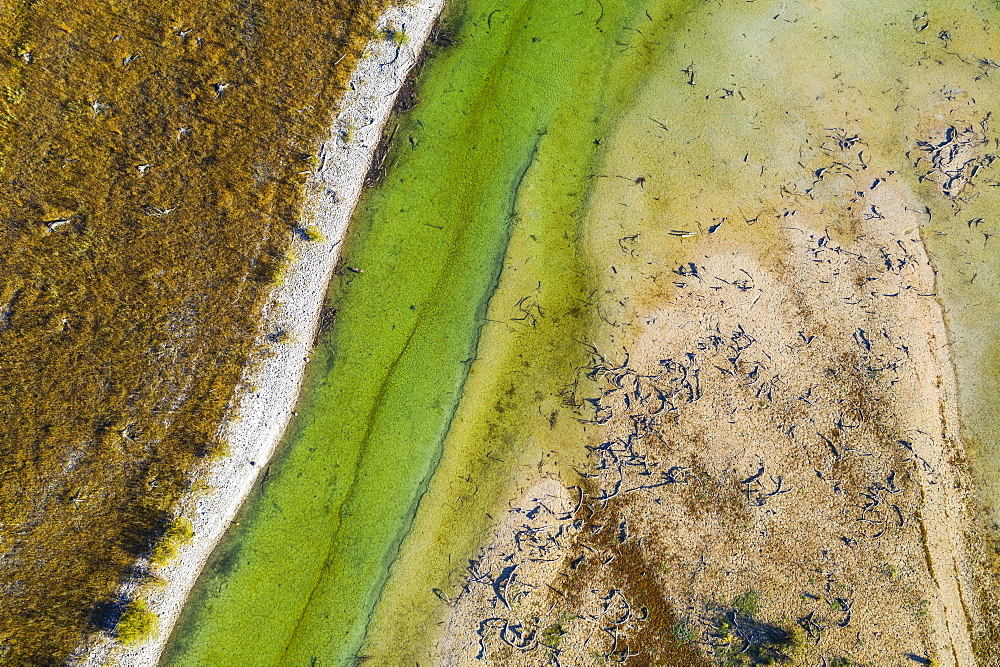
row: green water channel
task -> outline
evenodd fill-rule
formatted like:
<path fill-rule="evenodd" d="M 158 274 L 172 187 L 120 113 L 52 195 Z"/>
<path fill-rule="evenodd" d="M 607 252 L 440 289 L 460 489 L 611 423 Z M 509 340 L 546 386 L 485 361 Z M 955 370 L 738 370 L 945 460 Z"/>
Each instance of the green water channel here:
<path fill-rule="evenodd" d="M 660 46 L 650 35 L 639 39 L 625 29 L 630 23 L 651 25 L 652 4 L 621 0 L 523 1 L 503 4 L 471 0 L 450 6 L 446 22 L 457 44 L 434 53 L 420 79 L 421 104 L 398 121 L 385 182 L 365 196 L 346 244 L 345 262 L 364 273 L 347 272 L 330 289 L 339 316 L 333 332 L 317 349 L 291 437 L 201 577 L 163 660 L 170 665 L 346 665 L 356 654 L 388 572 L 438 460 L 476 351 L 500 272 L 516 271 L 508 252 L 512 231 L 525 226 L 535 231 L 518 239 L 520 255 L 534 261 L 527 301 L 512 298 L 508 340 L 524 346 L 519 357 L 501 360 L 498 376 L 538 377 L 544 388 L 554 393 L 547 371 L 584 351 L 574 340 L 586 325 L 587 271 L 575 247 L 575 228 L 591 182 L 589 167 L 601 152 L 600 139 L 637 83 L 647 58 Z M 527 216 L 519 204 L 529 191 L 536 205 Z M 482 518 L 466 526 L 477 537 Z"/>

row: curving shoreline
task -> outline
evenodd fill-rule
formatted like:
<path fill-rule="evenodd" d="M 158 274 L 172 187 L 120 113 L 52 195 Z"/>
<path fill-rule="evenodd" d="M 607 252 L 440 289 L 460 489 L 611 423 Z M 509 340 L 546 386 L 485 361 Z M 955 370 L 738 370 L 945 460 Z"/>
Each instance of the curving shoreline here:
<path fill-rule="evenodd" d="M 186 599 L 213 550 L 232 522 L 278 445 L 291 418 L 319 324 L 320 312 L 326 289 L 338 261 L 341 246 L 387 120 L 407 75 L 415 63 L 445 0 L 421 0 L 387 9 L 377 26 L 407 36 L 402 43 L 385 38 L 373 40 L 353 74 L 330 133 L 320 150 L 318 167 L 306 183 L 301 227 L 315 226 L 322 236 L 316 240 L 297 239 L 283 282 L 276 287 L 262 317 L 258 349 L 266 353 L 248 365 L 231 408 L 232 417 L 220 427 L 220 439 L 228 444 L 230 453 L 201 476 L 207 492 L 194 494 L 182 503 L 181 514 L 191 520 L 196 536 L 170 564 L 155 571 L 166 585 L 144 598 L 159 619 L 158 635 L 138 647 L 124 647 L 102 635 L 94 645 L 81 647 L 82 658 L 78 664 L 101 665 L 111 662 L 133 666 L 156 665 Z M 123 595 L 135 594 L 136 582 L 123 586 Z M 277 332 L 282 332 L 280 344 L 267 341 Z"/>

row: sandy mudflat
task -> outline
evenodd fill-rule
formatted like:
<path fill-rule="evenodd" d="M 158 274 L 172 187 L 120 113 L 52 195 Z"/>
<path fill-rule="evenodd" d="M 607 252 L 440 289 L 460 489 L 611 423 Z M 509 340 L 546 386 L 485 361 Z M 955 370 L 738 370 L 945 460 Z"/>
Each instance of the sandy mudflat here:
<path fill-rule="evenodd" d="M 590 423 L 583 479 L 528 481 L 470 565 L 458 591 L 445 591 L 450 608 L 433 654 L 434 664 L 593 664 L 648 655 L 654 664 L 693 664 L 684 652 L 693 643 L 716 661 L 775 650 L 804 665 L 849 658 L 863 665 L 894 665 L 931 657 L 946 666 L 976 665 L 968 630 L 975 606 L 963 536 L 971 528 L 965 507 L 969 481 L 958 436 L 957 392 L 934 275 L 919 234 L 921 215 L 898 177 L 887 172 L 876 189 L 861 195 L 879 216 L 857 216 L 839 234 L 826 225 L 841 194 L 818 186 L 816 208 L 804 206 L 766 252 L 745 241 L 704 236 L 675 278 L 675 291 L 645 299 L 623 278 L 619 293 L 635 297 L 620 319 L 640 323 L 629 332 L 614 332 L 594 348 L 593 366 L 581 370 L 572 404 Z"/>
<path fill-rule="evenodd" d="M 285 282 L 276 289 L 265 315 L 260 343 L 267 353 L 248 369 L 233 409 L 233 418 L 221 427 L 222 438 L 228 443 L 232 454 L 207 472 L 204 481 L 209 490 L 186 500 L 183 513 L 193 521 L 196 537 L 170 566 L 155 569 L 167 585 L 147 597 L 150 607 L 160 618 L 159 635 L 151 642 L 128 650 L 106 639 L 98 639 L 80 663 L 94 665 L 113 663 L 135 666 L 156 664 L 185 600 L 211 552 L 231 522 L 275 450 L 291 417 L 319 321 L 320 307 L 372 157 L 400 87 L 416 61 L 444 0 L 422 0 L 386 10 L 378 25 L 407 35 L 404 45 L 383 38 L 373 42 L 354 73 L 331 132 L 320 153 L 320 166 L 306 186 L 307 200 L 302 226 L 316 225 L 323 234 L 322 241 L 297 240 L 294 249 L 296 258 L 289 268 Z M 282 344 L 269 343 L 267 338 L 280 330 L 288 334 Z"/>

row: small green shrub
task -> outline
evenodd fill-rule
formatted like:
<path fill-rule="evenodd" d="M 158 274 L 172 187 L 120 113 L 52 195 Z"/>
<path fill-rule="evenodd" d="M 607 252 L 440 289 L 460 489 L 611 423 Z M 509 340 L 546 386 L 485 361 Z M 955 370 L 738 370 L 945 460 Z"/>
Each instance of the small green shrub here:
<path fill-rule="evenodd" d="M 404 45 L 409 43 L 409 37 L 404 30 L 395 28 L 388 27 L 383 30 L 384 38 L 398 46 Z"/>
<path fill-rule="evenodd" d="M 312 242 L 322 242 L 325 238 L 320 229 L 315 225 L 310 225 L 303 229 L 302 234 L 305 239 Z"/>
<path fill-rule="evenodd" d="M 785 664 L 794 660 L 790 653 L 795 654 L 794 637 L 789 632 L 779 627 L 756 620 L 750 616 L 733 611 L 718 614 L 713 620 L 712 627 L 707 633 L 706 639 L 710 647 L 711 655 L 718 659 L 718 664 L 725 667 L 744 667 Z"/>
<path fill-rule="evenodd" d="M 193 538 L 194 532 L 190 521 L 183 518 L 177 518 L 168 526 L 159 542 L 152 551 L 151 562 L 157 565 L 164 565 L 175 557 L 179 548 Z"/>
<path fill-rule="evenodd" d="M 293 251 L 281 252 L 271 248 L 259 258 L 250 275 L 259 282 L 273 287 L 283 282 L 289 267 L 297 258 Z"/>
<path fill-rule="evenodd" d="M 547 646 L 554 649 L 558 649 L 562 636 L 566 634 L 566 630 L 558 622 L 545 628 L 542 633 L 542 642 Z"/>
<path fill-rule="evenodd" d="M 281 284 L 285 280 L 289 266 L 298 258 L 294 252 L 289 251 L 286 255 L 269 267 L 269 271 L 266 276 L 268 284 L 273 285 Z"/>
<path fill-rule="evenodd" d="M 117 638 L 125 644 L 130 645 L 139 643 L 149 640 L 156 634 L 158 627 L 158 617 L 148 609 L 147 605 L 142 600 L 137 600 L 130 603 L 126 608 L 117 626 L 116 631 Z"/>
<path fill-rule="evenodd" d="M 802 660 L 806 651 L 807 632 L 801 627 L 796 624 L 789 633 L 789 642 L 788 647 L 790 657 L 794 660 Z"/>
<path fill-rule="evenodd" d="M 732 606 L 736 611 L 745 616 L 755 616 L 759 610 L 760 595 L 755 591 L 749 589 L 747 592 L 733 599 Z"/>

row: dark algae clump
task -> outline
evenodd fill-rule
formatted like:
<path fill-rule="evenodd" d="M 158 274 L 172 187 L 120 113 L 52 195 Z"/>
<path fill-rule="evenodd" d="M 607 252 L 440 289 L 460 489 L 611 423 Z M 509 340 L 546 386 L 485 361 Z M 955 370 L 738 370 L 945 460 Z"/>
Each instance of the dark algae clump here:
<path fill-rule="evenodd" d="M 73 651 L 138 554 L 150 554 L 197 462 L 221 445 L 213 437 L 254 344 L 262 305 L 289 250 L 305 174 L 332 117 L 334 105 L 384 3 L 361 0 L 215 1 L 40 1 L 8 3 L 0 14 L 0 615 L 0 664 L 60 664 Z"/>

